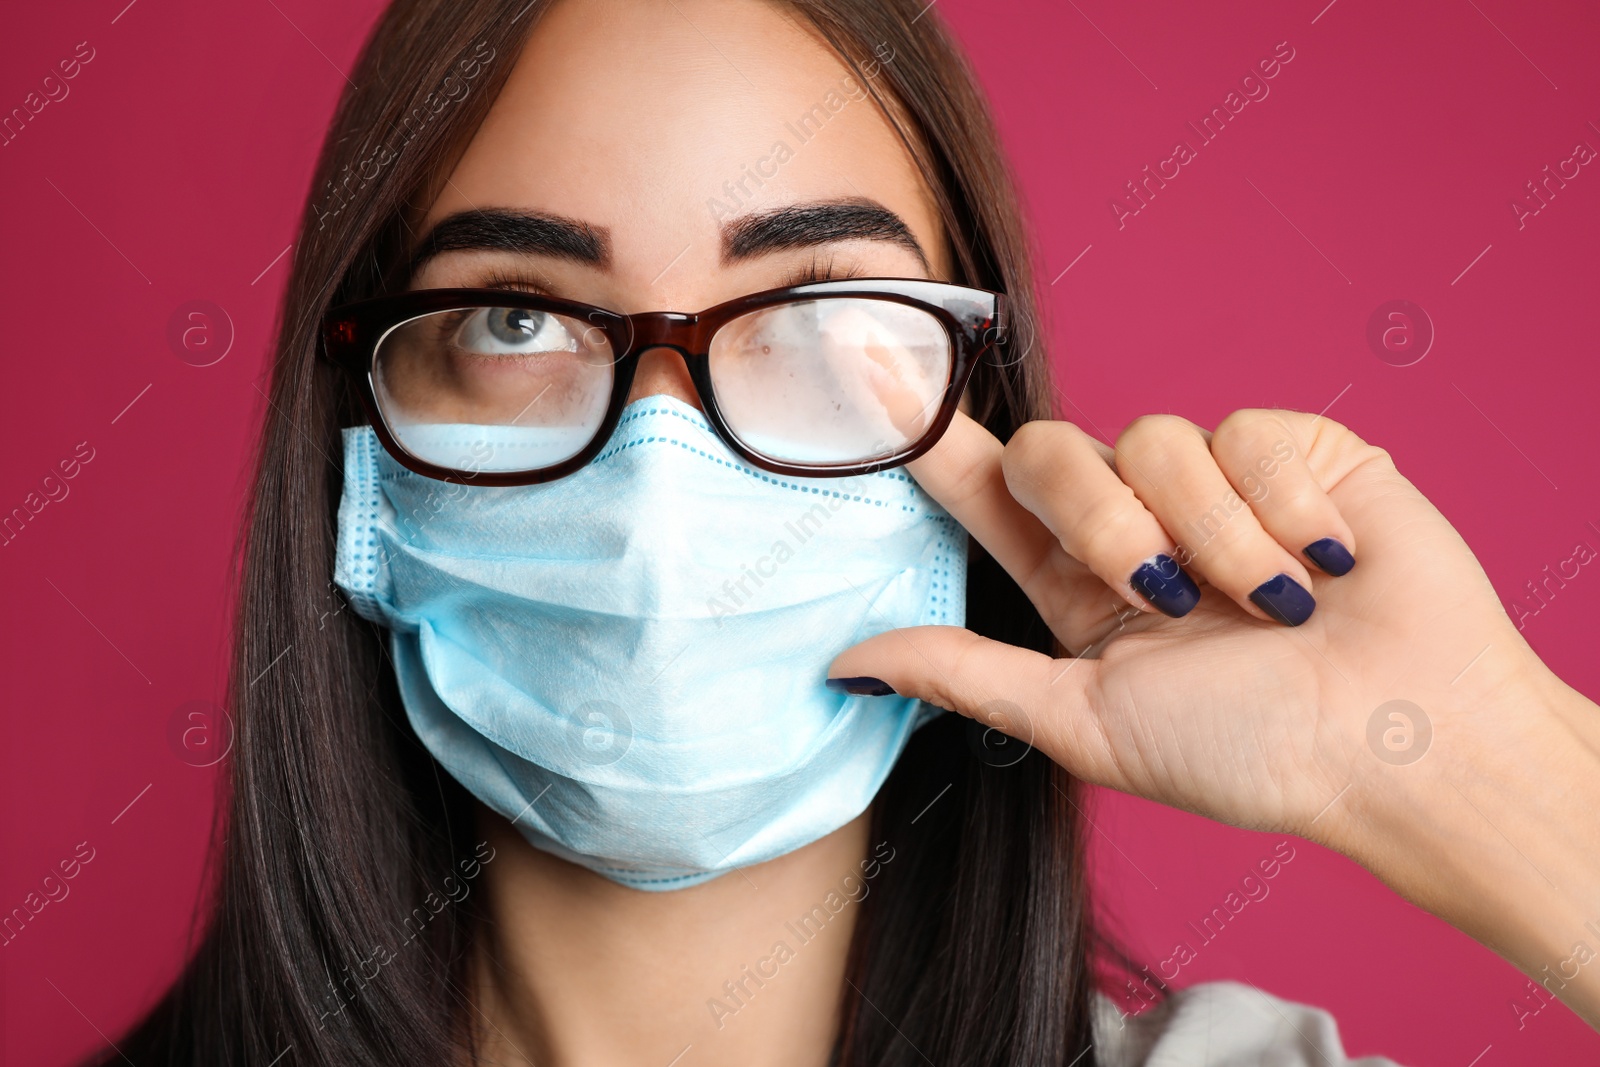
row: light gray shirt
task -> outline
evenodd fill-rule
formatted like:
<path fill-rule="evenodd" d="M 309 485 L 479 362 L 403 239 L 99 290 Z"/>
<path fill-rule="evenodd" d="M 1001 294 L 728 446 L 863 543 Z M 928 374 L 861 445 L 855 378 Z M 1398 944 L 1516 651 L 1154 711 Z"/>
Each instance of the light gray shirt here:
<path fill-rule="evenodd" d="M 1124 1015 L 1110 998 L 1096 994 L 1093 1023 L 1096 1059 L 1104 1067 L 1399 1067 L 1391 1060 L 1377 1056 L 1347 1059 L 1332 1016 L 1322 1009 L 1279 999 L 1245 983 L 1225 981 L 1200 984 L 1167 994 L 1162 1002 L 1135 1015 Z"/>

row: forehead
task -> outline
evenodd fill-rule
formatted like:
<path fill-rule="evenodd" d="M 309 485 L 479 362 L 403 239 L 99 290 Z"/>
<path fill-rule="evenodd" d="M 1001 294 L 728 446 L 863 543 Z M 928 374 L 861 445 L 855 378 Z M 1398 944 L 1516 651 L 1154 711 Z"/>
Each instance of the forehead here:
<path fill-rule="evenodd" d="M 799 201 L 866 197 L 900 213 L 938 262 L 943 250 L 933 204 L 907 149 L 867 93 L 866 83 L 794 11 L 767 0 L 558 0 L 542 14 L 500 94 L 426 216 L 425 226 L 459 210 L 512 206 L 550 212 L 610 229 L 619 271 L 654 271 L 677 255 L 706 267 L 713 263 L 722 220 Z"/>

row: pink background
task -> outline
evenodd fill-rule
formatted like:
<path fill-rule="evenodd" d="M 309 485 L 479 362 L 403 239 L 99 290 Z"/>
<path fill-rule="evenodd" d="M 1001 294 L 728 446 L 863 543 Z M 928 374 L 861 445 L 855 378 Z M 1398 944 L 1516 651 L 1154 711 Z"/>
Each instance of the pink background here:
<path fill-rule="evenodd" d="M 1600 166 L 1587 166 L 1520 230 L 1509 201 L 1581 141 L 1600 149 L 1600 82 L 1595 15 L 1576 2 L 1519 6 L 1505 0 L 1168 3 L 942 0 L 992 93 L 1034 217 L 1068 416 L 1105 438 L 1142 412 L 1176 411 L 1208 426 L 1243 405 L 1324 410 L 1387 449 L 1473 545 L 1508 605 L 1542 569 L 1600 541 L 1600 478 L 1594 426 Z M 11 910 L 84 840 L 95 857 L 1 954 L 4 1052 L 14 1064 L 62 1065 L 120 1032 L 176 973 L 197 894 L 215 771 L 182 760 L 171 729 L 180 707 L 220 696 L 228 641 L 230 559 L 271 329 L 315 149 L 377 2 L 98 0 L 14 9 L 0 43 L 0 112 L 16 107 L 85 39 L 95 56 L 0 154 L 7 385 L 0 392 L 0 513 L 11 511 L 84 441 L 94 457 L 0 552 L 6 614 L 1 912 Z M 1181 976 L 1180 983 L 1232 976 L 1335 1011 L 1352 1052 L 1382 1052 L 1408 1064 L 1492 1067 L 1600 1055 L 1600 1040 L 1558 1004 L 1519 1026 L 1509 1004 L 1525 980 L 1486 950 L 1398 899 L 1350 862 L 1298 841 L 1296 859 Z M 1102 900 L 1131 945 L 1153 965 L 1276 841 L 1110 794 L 1095 809 L 1094 851 Z M 1120 229 L 1108 202 L 1179 139 L 1284 40 L 1296 56 L 1226 130 Z M 1590 696 L 1600 695 L 1592 609 L 1600 579 L 1586 570 L 1525 626 L 1528 639 L 1558 673 Z M 1438 333 L 1425 359 L 1401 368 L 1377 357 L 1365 338 L 1369 315 L 1393 298 L 1421 305 Z M 201 368 L 179 359 L 167 337 L 169 316 L 193 299 L 221 305 L 236 335 L 224 359 Z"/>

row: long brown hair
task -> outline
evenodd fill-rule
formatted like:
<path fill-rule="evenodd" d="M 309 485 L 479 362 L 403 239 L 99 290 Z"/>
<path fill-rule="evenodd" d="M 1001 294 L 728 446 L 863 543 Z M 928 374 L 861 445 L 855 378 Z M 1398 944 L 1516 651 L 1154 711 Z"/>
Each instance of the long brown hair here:
<path fill-rule="evenodd" d="M 467 964 L 482 921 L 473 898 L 435 910 L 440 880 L 473 859 L 473 800 L 424 750 L 405 721 L 380 630 L 346 610 L 330 583 L 340 474 L 339 428 L 361 420 L 331 369 L 316 359 L 318 321 L 331 304 L 378 294 L 393 284 L 415 240 L 409 226 L 498 93 L 544 0 L 395 0 L 378 22 L 333 118 L 306 206 L 282 313 L 244 545 L 231 704 L 237 730 L 211 899 L 192 958 L 176 983 L 119 1047 L 136 1064 L 286 1063 L 378 1067 L 461 1062 L 473 1045 Z M 1090 1064 L 1090 926 L 1072 779 L 1039 754 L 985 759 L 965 720 L 948 714 L 917 733 L 874 805 L 874 839 L 890 841 L 898 856 L 863 903 L 842 993 L 837 1064 Z M 1024 421 L 1050 417 L 1048 366 L 1038 328 L 1028 241 L 991 119 L 963 57 L 924 0 L 784 0 L 836 50 L 877 99 L 911 148 L 944 218 L 959 281 L 1010 295 L 1014 339 L 1007 352 L 978 368 L 971 385 L 975 416 L 1004 441 Z M 974 543 L 969 571 L 969 628 L 1001 640 L 1050 652 L 1050 632 L 1014 583 Z"/>

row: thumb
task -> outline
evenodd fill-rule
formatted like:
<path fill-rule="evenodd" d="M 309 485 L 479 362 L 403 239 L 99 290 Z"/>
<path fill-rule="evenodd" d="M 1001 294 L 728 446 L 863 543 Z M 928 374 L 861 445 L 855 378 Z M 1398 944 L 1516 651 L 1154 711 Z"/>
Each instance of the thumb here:
<path fill-rule="evenodd" d="M 1119 779 L 1093 698 L 1100 663 L 1086 659 L 1056 659 L 1039 652 L 1002 643 L 954 626 L 923 626 L 892 630 L 875 636 L 840 653 L 829 667 L 828 687 L 849 692 L 883 695 L 889 690 L 951 710 L 1033 746 L 1081 779 L 1116 787 Z"/>

